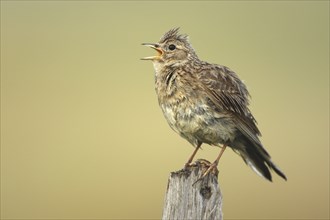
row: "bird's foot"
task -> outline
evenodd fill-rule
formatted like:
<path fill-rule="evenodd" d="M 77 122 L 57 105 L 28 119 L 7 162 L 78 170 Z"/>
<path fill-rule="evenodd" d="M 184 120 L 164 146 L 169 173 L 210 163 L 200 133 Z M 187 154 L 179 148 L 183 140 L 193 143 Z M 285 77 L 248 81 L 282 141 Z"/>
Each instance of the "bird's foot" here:
<path fill-rule="evenodd" d="M 194 185 L 198 182 L 205 178 L 210 172 L 212 172 L 216 174 L 217 176 L 218 171 L 217 169 L 218 161 L 214 161 L 213 163 L 209 165 L 208 169 L 204 172 L 202 176 L 196 180 L 193 184 Z"/>
<path fill-rule="evenodd" d="M 208 167 L 212 164 L 210 162 L 204 159 L 197 159 L 197 160 L 193 162 L 189 160 L 187 163 L 186 162 L 183 169 L 188 169 L 190 167 L 195 167 L 201 165 L 206 166 L 204 167 Z"/>
<path fill-rule="evenodd" d="M 194 157 L 199 149 L 201 145 L 200 143 L 195 149 L 193 153 L 189 158 L 187 162 L 186 162 L 184 166 L 184 170 L 186 170 L 190 167 L 195 165 L 195 163 L 192 163 Z"/>
<path fill-rule="evenodd" d="M 186 162 L 183 169 L 185 170 L 194 165 L 194 163 L 188 161 L 187 164 Z"/>

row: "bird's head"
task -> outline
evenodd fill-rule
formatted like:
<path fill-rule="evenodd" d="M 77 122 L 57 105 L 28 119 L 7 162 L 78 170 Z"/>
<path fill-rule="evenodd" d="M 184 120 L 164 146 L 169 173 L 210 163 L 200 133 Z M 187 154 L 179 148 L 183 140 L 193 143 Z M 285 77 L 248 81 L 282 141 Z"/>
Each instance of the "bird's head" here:
<path fill-rule="evenodd" d="M 179 28 L 175 28 L 165 33 L 161 38 L 158 43 L 143 43 L 142 45 L 150 47 L 157 51 L 157 56 L 151 56 L 142 58 L 142 60 L 150 60 L 156 63 L 163 65 L 172 65 L 176 66 L 181 65 L 193 58 L 198 58 L 194 50 L 190 44 L 188 40 L 188 36 L 179 34 Z"/>

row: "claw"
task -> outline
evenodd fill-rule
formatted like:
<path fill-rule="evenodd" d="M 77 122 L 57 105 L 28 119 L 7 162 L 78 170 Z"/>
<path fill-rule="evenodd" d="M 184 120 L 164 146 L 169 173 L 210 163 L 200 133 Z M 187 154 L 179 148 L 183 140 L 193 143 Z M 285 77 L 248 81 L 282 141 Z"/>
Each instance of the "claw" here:
<path fill-rule="evenodd" d="M 200 178 L 196 180 L 193 184 L 194 185 L 201 180 L 207 176 L 211 171 L 215 169 L 217 172 L 217 166 L 222 155 L 226 148 L 226 144 L 225 146 L 224 144 L 218 156 L 215 161 L 211 164 L 210 165 L 208 168 Z"/>
<path fill-rule="evenodd" d="M 198 182 L 205 178 L 211 171 L 215 171 L 213 172 L 217 173 L 217 167 L 218 163 L 217 162 L 219 161 L 216 161 L 212 163 L 206 171 L 205 171 L 201 177 L 196 180 L 193 184 L 193 186 Z"/>

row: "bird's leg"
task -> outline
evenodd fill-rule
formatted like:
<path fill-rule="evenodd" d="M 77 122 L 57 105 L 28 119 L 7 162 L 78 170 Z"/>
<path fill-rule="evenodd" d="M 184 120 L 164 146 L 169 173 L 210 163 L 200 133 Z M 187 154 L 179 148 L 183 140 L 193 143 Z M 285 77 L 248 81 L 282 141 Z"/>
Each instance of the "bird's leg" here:
<path fill-rule="evenodd" d="M 226 148 L 226 144 L 225 146 L 224 144 L 219 154 L 216 159 L 209 167 L 204 173 L 194 184 L 199 181 L 201 180 L 212 171 L 212 170 L 216 168 L 218 164 L 220 159 Z"/>
<path fill-rule="evenodd" d="M 201 146 L 201 144 L 199 144 L 195 149 L 193 152 L 193 153 L 189 158 L 184 167 L 185 168 L 186 168 L 190 165 L 193 160 L 193 159 L 195 156 L 197 152 Z"/>

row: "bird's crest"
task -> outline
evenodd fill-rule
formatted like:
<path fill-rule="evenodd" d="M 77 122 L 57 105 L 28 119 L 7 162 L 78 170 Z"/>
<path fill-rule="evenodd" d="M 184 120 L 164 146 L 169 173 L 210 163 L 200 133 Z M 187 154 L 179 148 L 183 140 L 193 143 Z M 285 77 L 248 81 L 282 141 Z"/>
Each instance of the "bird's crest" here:
<path fill-rule="evenodd" d="M 182 41 L 186 41 L 188 40 L 188 36 L 186 35 L 179 34 L 179 29 L 181 28 L 174 28 L 170 30 L 163 35 L 160 40 L 159 43 L 163 43 L 171 39 L 179 40 Z"/>

